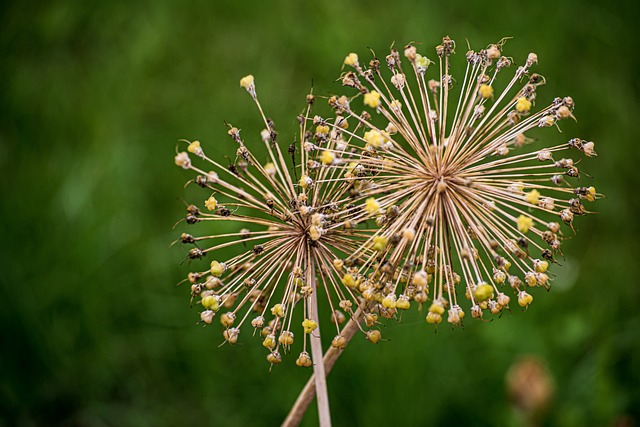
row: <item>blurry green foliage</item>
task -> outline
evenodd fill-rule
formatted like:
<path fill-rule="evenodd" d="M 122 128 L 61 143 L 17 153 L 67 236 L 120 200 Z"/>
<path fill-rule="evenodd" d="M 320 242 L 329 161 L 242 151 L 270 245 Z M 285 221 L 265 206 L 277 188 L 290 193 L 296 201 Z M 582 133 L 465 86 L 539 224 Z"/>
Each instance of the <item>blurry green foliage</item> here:
<path fill-rule="evenodd" d="M 507 53 L 521 60 L 532 50 L 540 56 L 538 71 L 548 77 L 542 100 L 569 94 L 576 100 L 579 123 L 563 125 L 564 137 L 578 136 L 596 141 L 599 158 L 582 162 L 607 198 L 597 203 L 598 215 L 576 221 L 580 233 L 565 244 L 567 256 L 551 294 L 538 293 L 527 314 L 517 310 L 490 324 L 468 321 L 464 331 L 441 327 L 436 335 L 417 312 L 408 313 L 400 324 L 389 323 L 382 335 L 389 340 L 373 347 L 360 336 L 352 342 L 328 380 L 335 425 L 518 425 L 504 390 L 504 374 L 520 354 L 534 354 L 545 360 L 556 382 L 556 397 L 545 424 L 563 426 L 612 425 L 623 417 L 640 422 L 639 214 L 638 179 L 639 96 L 638 13 L 630 3 L 539 0 L 535 2 L 386 2 L 96 1 L 5 2 L 0 8 L 0 161 L 2 196 L 0 230 L 0 426 L 72 426 L 275 425 L 281 421 L 308 376 L 289 359 L 270 372 L 259 345 L 222 346 L 217 330 L 194 327 L 197 309 L 188 309 L 188 288 L 174 286 L 189 271 L 179 247 L 168 248 L 183 227 L 171 228 L 184 212 L 182 199 L 203 196 L 181 186 L 189 177 L 172 164 L 178 138 L 199 139 L 222 154 L 235 150 L 225 134 L 224 119 L 243 129 L 247 141 L 261 129 L 258 115 L 237 80 L 249 72 L 255 75 L 261 98 L 284 138 L 293 138 L 295 118 L 313 81 L 317 95 L 340 91 L 336 79 L 344 56 L 354 50 L 364 57 L 369 47 L 382 55 L 394 40 L 399 46 L 414 40 L 428 51 L 446 34 L 457 40 L 459 58 L 466 50 L 465 37 L 477 49 L 508 35 Z M 304 425 L 317 423 L 312 409 Z"/>

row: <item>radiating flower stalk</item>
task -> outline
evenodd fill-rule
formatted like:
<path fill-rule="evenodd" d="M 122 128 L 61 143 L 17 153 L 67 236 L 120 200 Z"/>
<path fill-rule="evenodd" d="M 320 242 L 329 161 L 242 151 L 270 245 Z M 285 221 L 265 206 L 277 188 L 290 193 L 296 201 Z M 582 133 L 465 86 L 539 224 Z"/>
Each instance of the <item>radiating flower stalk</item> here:
<path fill-rule="evenodd" d="M 520 67 L 502 53 L 504 41 L 477 52 L 469 50 L 466 54 L 467 65 L 460 90 L 455 92 L 450 60 L 456 43 L 446 36 L 436 50 L 436 62 L 421 55 L 412 44 L 404 48 L 404 59 L 395 48 L 386 57 L 387 74 L 378 59 L 373 58 L 365 68 L 353 52 L 343 61 L 350 70 L 342 74 L 342 84 L 357 90 L 356 95 L 335 97 L 329 100 L 340 120 L 355 120 L 364 133 L 352 134 L 349 146 L 335 155 L 351 155 L 351 166 L 369 179 L 370 197 L 362 204 L 363 210 L 355 219 L 374 218 L 380 227 L 361 248 L 373 250 L 358 271 L 342 278 L 347 288 L 356 281 L 362 299 L 379 303 L 381 311 L 407 310 L 413 304 L 428 304 L 426 321 L 437 326 L 445 318 L 452 325 L 461 325 L 466 312 L 460 300 L 461 294 L 468 300 L 472 317 L 482 319 L 489 315 L 501 315 L 515 296 L 518 306 L 525 308 L 534 300 L 528 289 L 536 287 L 550 288 L 552 281 L 548 269 L 562 253 L 563 223 L 572 233 L 574 217 L 589 213 L 585 204 L 601 197 L 592 186 L 579 185 L 584 177 L 571 155 L 595 156 L 594 143 L 577 138 L 548 148 L 526 134 L 536 128 L 558 128 L 561 121 L 573 118 L 574 102 L 571 97 L 557 98 L 535 112 L 537 90 L 546 79 L 530 70 L 537 62 L 537 55 L 530 53 Z M 509 81 L 500 84 L 500 77 L 509 72 Z M 435 80 L 426 77 L 435 67 Z M 363 107 L 372 114 L 358 112 Z"/>
<path fill-rule="evenodd" d="M 576 137 L 552 147 L 527 135 L 536 128 L 558 128 L 563 120 L 573 118 L 574 102 L 570 97 L 558 98 L 538 109 L 535 95 L 546 79 L 532 70 L 538 58 L 531 52 L 519 67 L 501 53 L 505 41 L 466 54 L 466 69 L 461 81 L 450 74 L 455 42 L 447 37 L 435 50 L 435 62 L 420 54 L 414 45 L 405 46 L 403 56 L 393 47 L 384 65 L 374 56 L 365 67 L 354 52 L 346 56 L 341 81 L 352 93 L 328 97 L 331 118 L 311 114 L 316 98 L 309 94 L 304 112 L 299 117 L 299 139 L 283 150 L 272 121 L 263 114 L 252 75 L 240 81 L 256 103 L 266 128 L 261 132 L 265 158 L 243 140 L 238 129 L 229 125 L 229 134 L 237 145 L 236 158 L 226 166 L 206 155 L 199 141 L 187 142 L 187 151 L 176 154 L 176 164 L 197 173 L 194 182 L 209 193 L 202 206 L 188 205 L 187 224 L 210 223 L 212 234 L 199 236 L 183 233 L 180 242 L 194 245 L 187 258 L 213 258 L 207 270 L 189 273 L 192 300 L 201 306 L 200 321 L 209 325 L 218 317 L 225 342 L 236 344 L 242 329 L 252 329 L 267 350 L 267 361 L 278 365 L 300 335 L 303 346 L 295 361 L 301 367 L 313 366 L 315 383 L 306 387 L 285 424 L 296 425 L 317 388 L 321 426 L 330 424 L 318 311 L 319 292 L 332 312 L 330 324 L 337 331 L 325 361 L 329 370 L 357 329 L 372 343 L 380 342 L 379 318 L 399 318 L 401 310 L 426 306 L 426 322 L 437 326 L 445 319 L 453 326 L 462 325 L 466 309 L 477 320 L 503 314 L 514 297 L 520 307 L 527 308 L 533 300 L 532 287 L 550 288 L 553 277 L 548 269 L 562 253 L 561 246 L 565 233 L 574 231 L 573 218 L 589 213 L 586 204 L 600 197 L 593 186 L 580 186 L 588 176 L 579 170 L 574 155 L 595 156 L 594 143 Z M 220 231 L 221 222 L 244 225 L 238 232 Z M 231 258 L 217 259 L 220 250 L 240 252 Z"/>
<path fill-rule="evenodd" d="M 334 349 L 343 350 L 349 339 L 341 333 L 348 316 L 376 318 L 366 301 L 361 304 L 356 292 L 342 284 L 343 269 L 354 268 L 356 260 L 348 255 L 363 250 L 359 247 L 373 231 L 360 227 L 353 218 L 361 210 L 354 204 L 361 196 L 350 181 L 339 176 L 343 170 L 328 166 L 341 164 L 341 159 L 333 153 L 343 150 L 347 143 L 341 136 L 342 127 L 332 129 L 320 120 L 312 124 L 311 111 L 316 97 L 308 94 L 306 111 L 298 117 L 301 144 L 291 143 L 285 152 L 281 149 L 273 122 L 265 116 L 259 102 L 253 77 L 249 74 L 240 81 L 256 103 L 266 127 L 261 133 L 266 158 L 264 162 L 245 143 L 236 127 L 229 126 L 228 134 L 237 145 L 236 157 L 227 167 L 206 155 L 200 141 L 184 141 L 188 150 L 176 154 L 175 164 L 197 173 L 194 183 L 207 190 L 207 197 L 200 206 L 188 205 L 186 224 L 211 223 L 213 234 L 201 236 L 183 233 L 178 241 L 195 246 L 188 252 L 188 259 L 213 258 L 207 270 L 191 272 L 185 280 L 191 283 L 191 299 L 201 305 L 200 320 L 207 326 L 218 317 L 225 342 L 237 344 L 243 326 L 257 332 L 267 352 L 267 361 L 273 365 L 281 363 L 283 354 L 290 351 L 295 339 L 302 338 L 302 350 L 296 358 L 296 365 L 303 367 L 314 366 L 316 389 L 320 390 L 318 401 L 322 425 L 328 425 L 328 406 L 318 312 L 318 292 L 324 295 L 332 314 L 330 322 L 337 331 L 331 343 Z M 236 232 L 217 231 L 222 221 L 245 226 Z M 228 259 L 216 258 L 220 250 L 228 251 L 238 247 L 240 253 Z M 380 331 L 361 329 L 371 341 Z M 206 167 L 201 169 L 191 161 L 197 157 Z M 308 340 L 311 345 L 311 355 L 308 350 Z M 375 326 L 372 319 L 367 325 Z"/>

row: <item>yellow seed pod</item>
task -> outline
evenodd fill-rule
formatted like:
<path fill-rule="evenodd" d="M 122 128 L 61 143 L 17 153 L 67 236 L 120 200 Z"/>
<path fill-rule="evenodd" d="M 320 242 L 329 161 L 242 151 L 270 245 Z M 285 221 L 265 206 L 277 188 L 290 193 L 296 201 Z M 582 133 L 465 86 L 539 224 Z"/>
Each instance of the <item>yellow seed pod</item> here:
<path fill-rule="evenodd" d="M 592 202 L 596 199 L 596 191 L 595 187 L 591 186 L 586 190 L 588 190 L 587 195 L 586 193 L 584 197 L 589 201 Z"/>
<path fill-rule="evenodd" d="M 215 277 L 220 277 L 226 270 L 226 265 L 215 260 L 211 262 L 210 266 L 211 270 L 211 274 Z"/>
<path fill-rule="evenodd" d="M 216 208 L 218 203 L 214 196 L 210 196 L 204 203 L 206 208 L 210 211 L 214 211 Z"/>
<path fill-rule="evenodd" d="M 432 313 L 441 315 L 445 312 L 445 308 L 442 302 L 438 300 L 435 300 L 431 305 L 429 308 L 429 312 Z"/>
<path fill-rule="evenodd" d="M 428 275 L 425 270 L 421 270 L 414 273 L 412 279 L 412 284 L 416 286 L 423 287 L 425 287 L 429 284 Z"/>
<path fill-rule="evenodd" d="M 388 241 L 389 240 L 385 237 L 380 235 L 373 237 L 373 247 L 372 245 L 373 250 L 378 251 L 383 251 L 387 245 Z"/>
<path fill-rule="evenodd" d="M 198 141 L 194 141 L 189 144 L 189 145 L 187 149 L 189 152 L 198 156 L 202 156 L 203 155 L 203 151 L 201 147 L 201 143 Z"/>
<path fill-rule="evenodd" d="M 396 306 L 396 298 L 395 294 L 389 294 L 383 298 L 381 304 L 386 308 L 395 308 Z"/>
<path fill-rule="evenodd" d="M 335 336 L 331 344 L 333 348 L 340 349 L 340 350 L 345 348 L 347 344 L 347 342 L 346 338 L 340 335 L 336 335 L 338 336 Z"/>
<path fill-rule="evenodd" d="M 516 102 L 516 110 L 520 113 L 525 114 L 523 113 L 528 113 L 530 110 L 532 105 L 531 101 L 528 100 L 524 97 L 520 97 Z"/>
<path fill-rule="evenodd" d="M 321 155 L 320 158 L 321 162 L 325 165 L 330 165 L 334 163 L 335 159 L 335 155 L 329 150 L 324 150 Z"/>
<path fill-rule="evenodd" d="M 497 270 L 495 270 L 493 276 L 494 281 L 498 284 L 502 284 L 505 280 L 506 279 L 506 275 L 503 271 Z"/>
<path fill-rule="evenodd" d="M 523 233 L 527 233 L 532 226 L 533 226 L 533 222 L 532 218 L 529 217 L 524 215 L 520 215 L 516 220 L 518 229 L 520 231 Z"/>
<path fill-rule="evenodd" d="M 396 302 L 396 308 L 399 309 L 404 310 L 408 310 L 410 307 L 410 303 L 409 298 L 405 295 L 401 295 Z"/>
<path fill-rule="evenodd" d="M 311 240 L 315 241 L 319 240 L 322 235 L 322 230 L 321 228 L 314 225 L 309 228 L 309 236 Z"/>
<path fill-rule="evenodd" d="M 312 365 L 312 361 L 308 353 L 303 351 L 300 354 L 296 361 L 296 365 L 302 367 L 308 367 Z"/>
<path fill-rule="evenodd" d="M 506 270 L 509 270 L 511 266 L 512 265 L 510 261 L 506 260 L 505 260 L 503 264 L 503 268 Z"/>
<path fill-rule="evenodd" d="M 303 328 L 305 333 L 309 334 L 314 330 L 317 328 L 317 323 L 313 320 L 309 319 L 305 319 L 302 323 Z"/>
<path fill-rule="evenodd" d="M 288 346 L 292 345 L 294 341 L 294 336 L 292 332 L 288 331 L 283 331 L 279 337 L 278 339 L 279 343 L 283 345 Z"/>
<path fill-rule="evenodd" d="M 341 270 L 344 266 L 344 261 L 340 259 L 337 258 L 333 260 L 333 265 L 336 270 Z"/>
<path fill-rule="evenodd" d="M 325 125 L 318 125 L 316 128 L 316 134 L 324 135 L 328 134 L 330 130 L 329 126 Z"/>
<path fill-rule="evenodd" d="M 417 67 L 421 67 L 425 69 L 426 70 L 430 64 L 431 62 L 428 58 L 419 54 L 416 54 L 415 59 L 416 68 Z"/>
<path fill-rule="evenodd" d="M 537 205 L 539 201 L 540 195 L 540 194 L 537 190 L 533 189 L 525 195 L 525 200 L 529 203 L 533 205 Z"/>
<path fill-rule="evenodd" d="M 522 307 L 527 307 L 533 300 L 533 296 L 524 291 L 520 291 L 518 294 L 518 304 Z"/>
<path fill-rule="evenodd" d="M 366 339 L 371 342 L 371 343 L 376 344 L 380 341 L 381 337 L 381 332 L 378 330 L 370 330 L 366 332 Z"/>
<path fill-rule="evenodd" d="M 254 79 L 253 75 L 247 75 L 240 80 L 240 86 L 248 90 L 252 87 L 254 86 Z"/>
<path fill-rule="evenodd" d="M 275 163 L 270 162 L 266 164 L 265 163 L 264 169 L 265 173 L 270 176 L 274 176 L 276 173 L 276 168 L 274 164 Z"/>
<path fill-rule="evenodd" d="M 202 298 L 201 302 L 202 306 L 206 308 L 215 312 L 219 310 L 219 297 L 215 295 L 207 295 Z"/>
<path fill-rule="evenodd" d="M 428 323 L 436 325 L 442 322 L 442 318 L 441 314 L 436 313 L 429 311 L 429 312 L 426 317 L 427 324 Z"/>
<path fill-rule="evenodd" d="M 277 364 L 281 363 L 282 359 L 280 354 L 276 350 L 268 355 L 267 356 L 267 361 L 271 363 L 272 364 Z"/>
<path fill-rule="evenodd" d="M 367 214 L 372 215 L 379 213 L 380 209 L 380 205 L 377 200 L 373 197 L 369 197 L 371 198 L 366 199 L 364 209 Z"/>
<path fill-rule="evenodd" d="M 271 308 L 271 312 L 274 316 L 279 317 L 284 317 L 285 310 L 283 305 L 279 303 L 277 304 L 276 304 Z"/>
<path fill-rule="evenodd" d="M 273 349 L 275 347 L 276 343 L 276 339 L 275 335 L 271 334 L 268 334 L 263 341 L 262 345 L 267 348 L 269 349 Z"/>
<path fill-rule="evenodd" d="M 484 282 L 476 287 L 473 293 L 473 295 L 476 301 L 481 302 L 485 301 L 492 298 L 494 294 L 494 290 L 492 286 Z"/>
<path fill-rule="evenodd" d="M 303 189 L 307 189 L 308 188 L 312 185 L 313 181 L 310 177 L 306 175 L 302 175 L 299 181 L 299 184 Z"/>
<path fill-rule="evenodd" d="M 364 95 L 364 104 L 372 108 L 376 108 L 380 106 L 381 102 L 380 99 L 380 95 L 377 91 L 373 90 L 373 91 L 369 92 Z"/>
<path fill-rule="evenodd" d="M 535 271 L 539 273 L 543 273 L 547 271 L 549 264 L 546 260 L 534 260 L 533 263 Z"/>
<path fill-rule="evenodd" d="M 537 285 L 537 280 L 534 272 L 533 272 L 530 271 L 525 274 L 525 281 L 528 285 L 528 286 L 532 287 Z"/>
<path fill-rule="evenodd" d="M 489 98 L 493 95 L 494 91 L 493 87 L 489 85 L 485 84 L 481 84 L 479 88 L 479 93 L 484 99 L 488 99 Z"/>
<path fill-rule="evenodd" d="M 366 145 L 372 147 L 377 148 L 381 146 L 385 142 L 386 138 L 382 133 L 376 130 L 372 130 L 365 132 L 363 137 L 366 142 Z"/>
<path fill-rule="evenodd" d="M 342 278 L 342 282 L 346 287 L 351 288 L 355 288 L 356 284 L 356 281 L 353 275 L 348 273 L 346 273 Z"/>
<path fill-rule="evenodd" d="M 350 53 L 345 57 L 344 61 L 344 65 L 351 66 L 353 67 L 358 65 L 358 55 L 355 53 Z"/>

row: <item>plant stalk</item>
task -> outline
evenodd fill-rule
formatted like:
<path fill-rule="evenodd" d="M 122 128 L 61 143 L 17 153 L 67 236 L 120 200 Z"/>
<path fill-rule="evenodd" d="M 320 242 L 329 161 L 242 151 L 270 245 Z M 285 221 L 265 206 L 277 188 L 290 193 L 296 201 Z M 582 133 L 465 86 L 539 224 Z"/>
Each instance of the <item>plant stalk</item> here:
<path fill-rule="evenodd" d="M 316 374 L 314 369 L 314 373 L 307 382 L 287 416 L 281 427 L 295 427 L 299 425 L 305 413 L 316 394 Z M 359 329 L 358 325 L 362 311 L 360 307 L 353 316 L 349 320 L 340 333 L 345 338 L 348 343 Z M 343 350 L 334 347 L 330 347 L 325 354 L 323 360 L 323 367 L 326 376 L 332 369 Z"/>

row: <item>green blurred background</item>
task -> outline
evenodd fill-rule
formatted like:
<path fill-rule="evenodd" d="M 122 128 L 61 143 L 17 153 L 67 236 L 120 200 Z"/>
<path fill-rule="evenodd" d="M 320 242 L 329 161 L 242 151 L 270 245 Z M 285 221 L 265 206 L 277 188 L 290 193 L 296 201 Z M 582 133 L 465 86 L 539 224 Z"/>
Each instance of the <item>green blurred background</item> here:
<path fill-rule="evenodd" d="M 522 421 L 510 405 L 505 386 L 505 373 L 520 356 L 532 353 L 546 364 L 555 384 L 555 396 L 543 423 L 550 426 L 640 425 L 639 203 L 638 190 L 639 81 L 638 12 L 626 3 L 542 0 L 530 2 L 253 1 L 69 1 L 3 3 L 0 10 L 0 214 L 0 426 L 211 426 L 276 425 L 282 420 L 310 373 L 295 366 L 292 356 L 270 372 L 263 349 L 253 342 L 222 347 L 218 328 L 196 328 L 197 310 L 188 308 L 188 288 L 174 286 L 189 271 L 180 248 L 168 246 L 185 226 L 172 227 L 184 212 L 182 197 L 194 199 L 182 186 L 190 176 L 172 164 L 178 138 L 197 139 L 223 153 L 232 154 L 235 149 L 225 133 L 224 119 L 243 129 L 248 142 L 261 128 L 258 114 L 238 82 L 244 74 L 254 73 L 267 114 L 275 119 L 283 138 L 292 138 L 295 120 L 312 80 L 317 94 L 340 92 L 336 79 L 344 56 L 352 50 L 365 57 L 370 46 L 382 57 L 391 43 L 420 42 L 427 53 L 447 34 L 458 42 L 458 58 L 466 51 L 465 37 L 475 49 L 512 35 L 505 52 L 521 62 L 531 50 L 540 56 L 539 70 L 549 82 L 539 93 L 542 101 L 569 94 L 576 100 L 578 123 L 563 123 L 564 135 L 549 133 L 556 140 L 578 136 L 595 141 L 599 158 L 581 163 L 607 198 L 596 203 L 599 214 L 577 220 L 578 235 L 564 244 L 567 258 L 551 293 L 538 292 L 527 314 L 517 310 L 492 323 L 467 322 L 464 331 L 441 327 L 436 335 L 415 311 L 399 324 L 389 322 L 382 335 L 389 340 L 375 346 L 356 336 L 328 379 L 334 425 L 519 425 Z M 313 407 L 303 425 L 318 423 Z"/>

